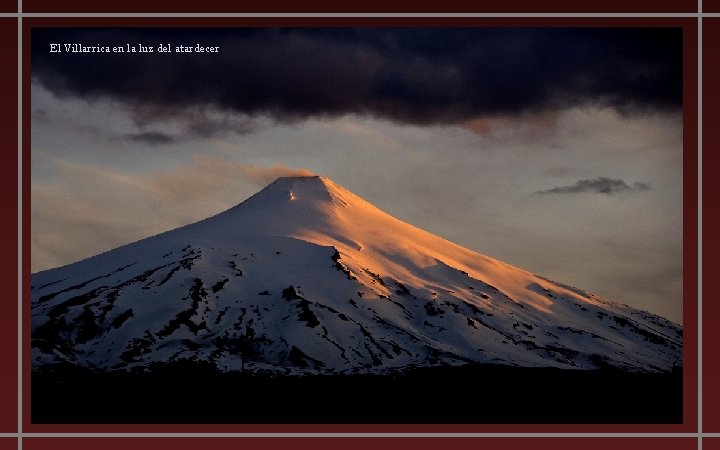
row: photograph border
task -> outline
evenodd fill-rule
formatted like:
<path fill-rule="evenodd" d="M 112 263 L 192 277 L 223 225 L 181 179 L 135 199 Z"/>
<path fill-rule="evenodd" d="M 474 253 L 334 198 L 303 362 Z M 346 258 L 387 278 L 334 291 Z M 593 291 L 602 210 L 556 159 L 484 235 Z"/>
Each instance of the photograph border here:
<path fill-rule="evenodd" d="M 30 444 L 38 434 L 71 436 L 80 433 L 107 433 L 123 435 L 137 433 L 178 433 L 221 434 L 251 433 L 268 435 L 267 439 L 297 439 L 278 435 L 303 433 L 305 444 L 312 434 L 345 433 L 361 435 L 367 439 L 374 433 L 407 434 L 483 434 L 477 439 L 504 439 L 494 434 L 508 434 L 505 443 L 520 442 L 510 435 L 543 434 L 540 438 L 522 436 L 523 447 L 533 439 L 533 446 L 549 444 L 552 434 L 591 434 L 611 439 L 611 435 L 627 434 L 629 438 L 655 439 L 651 434 L 662 434 L 673 439 L 675 449 L 681 441 L 695 442 L 702 430 L 699 420 L 710 420 L 716 410 L 717 392 L 703 402 L 699 397 L 701 382 L 698 352 L 702 348 L 697 336 L 703 332 L 698 318 L 702 305 L 698 289 L 698 242 L 702 235 L 698 227 L 699 169 L 701 163 L 698 128 L 699 94 L 698 52 L 706 49 L 698 47 L 700 31 L 720 38 L 720 27 L 716 20 L 711 28 L 706 24 L 700 30 L 697 12 L 686 8 L 693 2 L 661 2 L 661 8 L 669 8 L 668 4 L 682 5 L 684 12 L 667 16 L 539 17 L 446 17 L 441 15 L 414 17 L 168 17 L 46 17 L 37 11 L 48 11 L 46 1 L 31 2 L 33 14 L 22 19 L 22 148 L 22 227 L 19 231 L 18 242 L 22 242 L 23 317 L 29 317 L 29 240 L 20 237 L 29 236 L 30 100 L 30 35 L 32 27 L 51 26 L 233 26 L 240 22 L 253 26 L 369 26 L 490 26 L 682 26 L 684 30 L 683 200 L 684 298 L 683 305 L 684 327 L 684 421 L 677 425 L 351 425 L 34 425 L 29 421 L 29 370 L 23 370 L 22 385 L 23 400 L 16 414 L 22 413 L 22 424 L 18 424 L 18 434 L 27 436 L 24 443 Z M 29 368 L 29 331 L 26 318 L 23 329 L 23 367 Z M 718 374 L 717 367 L 707 365 L 702 367 L 705 378 Z M 86 6 L 88 2 L 68 2 L 68 11 L 75 12 L 72 8 Z M 708 80 L 707 71 L 719 72 L 709 66 L 706 58 L 703 73 Z M 561 439 L 589 439 L 593 436 L 565 436 Z M 139 3 L 152 6 L 151 2 L 123 2 L 129 6 Z M 619 3 L 637 7 L 637 2 L 628 1 Z M 709 193 L 706 189 L 702 201 L 707 204 Z M 211 12 L 216 2 L 210 2 L 206 10 Z M 574 2 L 552 2 L 556 6 Z M 458 6 L 453 1 L 446 11 Z M 703 173 L 707 169 L 708 159 L 706 155 Z M 452 442 L 461 445 L 457 435 Z M 106 2 L 102 7 L 110 7 L 113 2 Z M 579 2 L 588 7 L 594 2 Z M 501 2 L 492 3 L 502 9 Z M 11 381 L 3 386 L 14 386 Z M 707 122 L 708 114 L 701 118 Z M 221 442 L 214 439 L 213 446 Z M 400 438 L 416 439 L 410 436 Z"/>

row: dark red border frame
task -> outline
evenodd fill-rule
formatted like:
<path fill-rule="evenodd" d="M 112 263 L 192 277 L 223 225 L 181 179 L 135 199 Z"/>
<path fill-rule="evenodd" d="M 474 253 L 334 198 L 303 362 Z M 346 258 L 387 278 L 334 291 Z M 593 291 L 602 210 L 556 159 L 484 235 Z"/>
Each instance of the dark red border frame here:
<path fill-rule="evenodd" d="M 139 12 L 143 13 L 166 12 L 169 8 L 178 13 L 252 12 L 263 13 L 278 13 L 299 12 L 312 13 L 325 12 L 350 13 L 369 12 L 384 13 L 412 11 L 418 13 L 483 12 L 488 13 L 523 13 L 534 12 L 555 13 L 562 12 L 595 13 L 611 12 L 630 13 L 646 12 L 663 13 L 693 13 L 697 11 L 697 0 L 606 0 L 601 2 L 570 0 L 516 0 L 485 2 L 471 2 L 460 0 L 431 1 L 369 0 L 362 2 L 340 2 L 329 0 L 307 0 L 303 1 L 277 0 L 253 3 L 243 2 L 233 3 L 221 0 L 187 1 L 164 2 L 160 0 L 126 0 L 122 2 L 105 2 L 90 0 L 25 0 L 23 7 L 25 12 L 105 12 L 109 13 L 128 12 Z"/>
<path fill-rule="evenodd" d="M 685 186 L 684 193 L 684 254 L 685 262 L 684 295 L 685 337 L 684 352 L 685 382 L 684 391 L 684 423 L 669 425 L 420 425 L 65 425 L 39 425 L 30 423 L 29 398 L 30 375 L 25 370 L 24 389 L 24 430 L 34 432 L 284 432 L 665 432 L 695 432 L 697 427 L 697 333 L 692 332 L 697 328 L 697 283 L 694 275 L 697 271 L 697 194 L 695 188 L 697 184 L 697 134 L 687 131 L 684 135 L 685 156 L 684 167 Z M 598 18 L 548 19 L 359 19 L 218 19 L 149 19 L 94 18 L 90 19 L 24 19 L 23 42 L 30 43 L 30 28 L 45 26 L 136 26 L 268 26 L 272 25 L 291 26 L 381 26 L 391 24 L 395 26 L 660 26 L 680 26 L 685 28 L 685 109 L 684 126 L 686 130 L 696 130 L 697 54 L 697 31 L 695 19 L 667 18 L 646 18 L 602 19 Z M 24 170 L 29 171 L 29 120 L 24 125 Z M 24 48 L 23 70 L 25 78 L 30 79 L 29 45 Z M 26 261 L 24 286 L 29 286 L 29 256 Z M 30 97 L 27 89 L 23 97 L 25 110 L 29 111 Z M 29 346 L 25 345 L 24 366 L 29 368 Z M 25 291 L 25 315 L 29 317 L 29 293 Z M 24 227 L 29 227 L 29 217 L 24 208 Z M 29 343 L 29 333 L 27 325 L 24 330 L 24 342 Z M 23 253 L 29 255 L 29 243 L 25 242 Z M 28 183 L 29 175 L 23 178 Z M 23 186 L 29 193 L 29 186 Z"/>
<path fill-rule="evenodd" d="M 18 448 L 18 438 L 0 438 L 0 450 L 13 450 Z"/>
<path fill-rule="evenodd" d="M 572 450 L 622 450 L 655 449 L 691 450 L 696 448 L 697 440 L 692 438 L 521 438 L 401 438 L 383 437 L 385 438 L 215 438 L 211 441 L 201 438 L 162 438 L 162 448 L 182 449 L 189 448 L 199 449 L 207 445 L 214 450 L 234 450 L 240 448 L 246 448 L 256 450 L 274 449 L 353 450 L 366 450 L 370 448 L 374 450 L 422 449 L 435 448 L 441 445 L 460 450 L 495 449 Z M 56 450 L 60 441 L 63 448 L 77 450 L 123 450 L 130 448 L 137 450 L 154 450 L 160 447 L 160 438 L 63 438 L 63 440 L 43 438 L 25 438 L 23 444 L 25 450 Z"/>
<path fill-rule="evenodd" d="M 704 450 L 720 450 L 720 438 L 704 438 L 703 441 L 703 446 Z"/>
<path fill-rule="evenodd" d="M 18 5 L 16 0 L 0 0 L 0 13 L 15 13 L 17 10 L 17 5 Z"/>
<path fill-rule="evenodd" d="M 703 13 L 720 13 L 720 0 L 702 0 L 703 2 Z"/>
<path fill-rule="evenodd" d="M 11 263 L 12 259 L 17 260 L 17 238 L 18 174 L 17 170 L 18 154 L 18 123 L 17 108 L 18 62 L 17 44 L 18 32 L 17 23 L 14 18 L 0 18 L 0 55 L 7 56 L 3 69 L 0 73 L 0 85 L 6 88 L 0 90 L 0 134 L 2 141 L 2 152 L 0 152 L 0 167 L 3 171 L 1 177 L 4 189 L 0 189 L 0 204 L 13 211 L 1 224 L 0 244 L 6 256 L 0 260 L 0 273 L 7 274 L 7 279 L 3 291 L 4 296 L 2 314 L 0 314 L 0 353 L 5 359 L 0 370 L 0 432 L 13 433 L 18 431 L 17 389 L 18 383 L 17 368 L 18 352 L 18 315 L 17 286 L 17 264 Z"/>
<path fill-rule="evenodd" d="M 24 432 L 31 432 L 264 432 L 531 432 L 679 432 L 692 433 L 697 430 L 697 333 L 692 333 L 697 319 L 697 286 L 696 282 L 697 264 L 697 172 L 697 135 L 696 131 L 697 117 L 697 60 L 697 31 L 695 18 L 681 19 L 440 19 L 376 19 L 370 20 L 348 19 L 272 19 L 243 20 L 254 26 L 272 25 L 281 26 L 300 25 L 331 26 L 402 24 L 417 26 L 676 26 L 685 27 L 685 100 L 684 135 L 685 157 L 684 166 L 685 186 L 684 205 L 685 295 L 684 314 L 686 327 L 685 360 L 686 375 L 685 396 L 685 419 L 683 425 L 628 425 L 535 426 L 531 425 L 487 426 L 446 425 L 440 426 L 363 426 L 359 425 L 335 426 L 198 426 L 123 426 L 43 426 L 29 424 L 29 379 L 24 379 Z M 564 449 L 585 448 L 589 450 L 612 447 L 617 449 L 632 448 L 684 449 L 695 448 L 697 441 L 693 438 L 490 438 L 468 439 L 449 438 L 437 439 L 402 438 L 362 439 L 305 438 L 221 439 L 162 438 L 162 447 L 191 448 L 206 445 L 222 449 L 246 445 L 250 448 L 280 448 L 288 445 L 321 449 L 342 447 L 351 449 L 363 447 L 395 448 L 399 445 L 425 448 L 446 445 L 456 448 L 513 448 Z M 91 24 L 95 26 L 200 26 L 203 22 L 216 26 L 231 26 L 243 21 L 235 19 L 63 19 L 26 19 L 23 31 L 24 52 L 23 63 L 24 81 L 23 110 L 29 113 L 29 31 L 31 26 L 78 26 Z M 24 438 L 24 446 L 31 449 L 61 448 L 158 448 L 159 438 L 125 439 Z M 25 119 L 23 128 L 24 151 L 23 158 L 25 171 L 29 171 L 29 121 Z M 29 286 L 29 244 L 26 240 L 23 245 L 24 261 L 24 286 Z M 102 2 L 63 2 L 63 11 L 70 12 L 65 6 L 80 5 L 83 11 L 96 9 Z M 23 206 L 24 228 L 29 227 L 29 207 Z M 635 9 L 640 1 L 612 2 L 606 4 L 623 3 Z M 25 367 L 29 366 L 29 350 L 26 345 L 23 356 Z M 25 172 L 23 190 L 29 194 L 29 176 Z M 25 295 L 25 317 L 29 317 L 29 299 Z M 29 342 L 28 329 L 24 328 L 24 342 Z M 126 5 L 137 5 L 136 1 L 128 1 Z M 589 2 L 572 2 L 574 6 Z M 613 12 L 628 11 L 622 7 Z M 655 8 L 654 1 L 653 12 L 664 12 Z M 42 5 L 43 1 L 36 1 L 34 5 Z M 534 8 L 542 2 L 532 2 Z M 570 2 L 550 2 L 556 5 Z M 209 1 L 211 7 L 218 2 Z"/>
<path fill-rule="evenodd" d="M 717 350 L 720 346 L 720 337 L 713 326 L 720 315 L 720 300 L 711 285 L 714 281 L 713 274 L 720 266 L 713 256 L 720 251 L 720 238 L 716 231 L 720 228 L 720 219 L 716 211 L 717 206 L 720 202 L 720 185 L 717 181 L 716 171 L 720 168 L 720 159 L 718 152 L 720 145 L 720 132 L 717 127 L 720 122 L 720 87 L 717 82 L 720 78 L 720 18 L 705 18 L 703 22 L 703 174 L 703 304 L 703 371 L 703 432 L 720 432 L 720 363 Z"/>

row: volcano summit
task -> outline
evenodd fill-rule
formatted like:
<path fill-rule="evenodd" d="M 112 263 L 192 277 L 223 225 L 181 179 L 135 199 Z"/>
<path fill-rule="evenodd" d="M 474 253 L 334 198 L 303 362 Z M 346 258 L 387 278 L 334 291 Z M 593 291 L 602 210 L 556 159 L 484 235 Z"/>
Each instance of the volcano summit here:
<path fill-rule="evenodd" d="M 465 367 L 572 369 L 571 373 L 622 373 L 631 376 L 670 374 L 682 366 L 682 327 L 665 319 L 544 278 L 464 248 L 390 216 L 327 178 L 319 177 L 280 178 L 246 201 L 216 216 L 68 265 L 32 275 L 32 366 L 35 374 L 60 373 L 52 368 L 69 367 L 87 374 L 145 374 L 154 368 L 196 363 L 218 374 L 242 374 L 244 380 L 260 377 L 395 377 L 421 370 L 450 370 Z M 47 387 L 38 374 L 38 387 Z"/>

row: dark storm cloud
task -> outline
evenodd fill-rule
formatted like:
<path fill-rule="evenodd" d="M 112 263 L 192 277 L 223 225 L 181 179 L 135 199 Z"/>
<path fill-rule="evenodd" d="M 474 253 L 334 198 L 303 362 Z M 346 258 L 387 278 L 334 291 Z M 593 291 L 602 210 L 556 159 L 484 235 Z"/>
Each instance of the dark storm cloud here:
<path fill-rule="evenodd" d="M 540 191 L 536 191 L 535 194 L 547 195 L 550 194 L 569 194 L 592 193 L 605 194 L 609 196 L 618 193 L 632 191 L 644 191 L 650 189 L 650 185 L 642 182 L 636 182 L 631 185 L 620 179 L 612 179 L 604 177 L 586 180 L 580 180 L 571 186 L 562 186 Z"/>
<path fill-rule="evenodd" d="M 150 120 L 199 107 L 253 116 L 267 116 L 280 121 L 351 114 L 367 115 L 411 124 L 458 123 L 478 116 L 515 114 L 589 104 L 614 107 L 623 112 L 651 109 L 679 109 L 682 103 L 682 31 L 668 28 L 478 29 L 465 28 L 285 29 L 56 29 L 34 28 L 32 34 L 32 76 L 55 94 L 92 99 L 118 100 L 144 112 L 151 111 Z M 152 45 L 154 53 L 66 53 L 50 53 L 50 43 L 77 43 L 90 46 Z M 157 53 L 159 44 L 219 46 L 219 53 Z"/>
<path fill-rule="evenodd" d="M 176 142 L 176 138 L 170 135 L 160 132 L 143 132 L 141 133 L 129 134 L 122 136 L 126 139 L 135 142 L 153 145 L 160 145 L 171 144 Z"/>

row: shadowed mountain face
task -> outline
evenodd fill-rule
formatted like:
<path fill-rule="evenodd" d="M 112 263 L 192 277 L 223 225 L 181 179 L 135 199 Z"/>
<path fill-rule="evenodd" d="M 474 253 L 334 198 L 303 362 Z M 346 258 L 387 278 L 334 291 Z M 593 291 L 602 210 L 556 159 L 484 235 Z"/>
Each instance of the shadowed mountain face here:
<path fill-rule="evenodd" d="M 370 374 L 397 373 L 424 367 L 487 363 L 510 366 L 579 369 L 618 368 L 633 372 L 668 372 L 682 364 L 682 328 L 665 319 L 541 277 L 461 247 L 394 218 L 330 180 L 320 177 L 280 178 L 248 200 L 214 217 L 65 266 L 32 275 L 32 362 L 34 371 L 61 362 L 98 371 L 140 368 L 189 360 L 208 364 L 220 372 L 303 374 Z"/>

